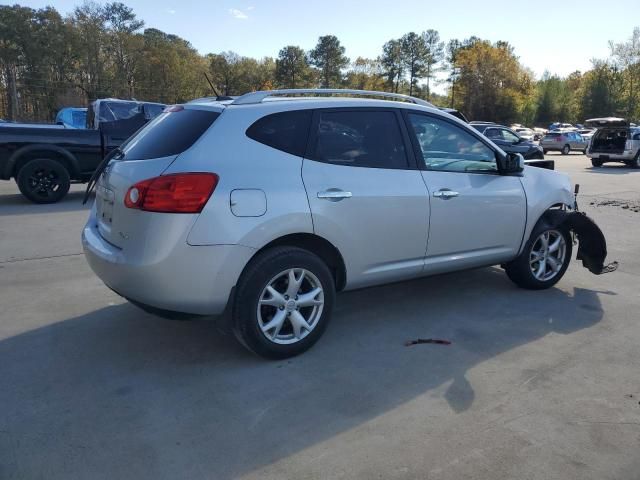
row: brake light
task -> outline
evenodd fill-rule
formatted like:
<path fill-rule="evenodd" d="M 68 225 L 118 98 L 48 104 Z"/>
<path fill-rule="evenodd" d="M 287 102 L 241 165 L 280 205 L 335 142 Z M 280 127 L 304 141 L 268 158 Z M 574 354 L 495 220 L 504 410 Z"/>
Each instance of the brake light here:
<path fill-rule="evenodd" d="M 128 208 L 154 212 L 173 213 L 200 213 L 217 186 L 219 179 L 218 175 L 211 173 L 180 173 L 160 176 L 138 182 L 129 188 L 124 199 L 124 204 Z"/>

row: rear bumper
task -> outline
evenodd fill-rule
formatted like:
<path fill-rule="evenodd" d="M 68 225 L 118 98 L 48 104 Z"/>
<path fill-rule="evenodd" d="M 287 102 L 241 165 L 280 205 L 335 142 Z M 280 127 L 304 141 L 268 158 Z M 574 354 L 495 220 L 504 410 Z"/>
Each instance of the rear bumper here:
<path fill-rule="evenodd" d="M 215 315 L 224 312 L 232 290 L 245 266 L 256 251 L 252 248 L 236 245 L 191 246 L 187 244 L 186 239 L 182 239 L 160 256 L 154 256 L 152 252 L 142 258 L 128 258 L 125 250 L 116 247 L 104 240 L 99 233 L 93 216 L 91 216 L 82 233 L 82 243 L 86 259 L 94 272 L 106 285 L 120 295 L 135 302 L 159 309 L 199 315 Z"/>
<path fill-rule="evenodd" d="M 625 162 L 630 161 L 634 159 L 637 152 L 632 150 L 627 150 L 621 153 L 595 152 L 589 150 L 587 153 L 587 157 L 589 158 L 602 160 L 603 162 L 610 161 L 616 161 Z"/>

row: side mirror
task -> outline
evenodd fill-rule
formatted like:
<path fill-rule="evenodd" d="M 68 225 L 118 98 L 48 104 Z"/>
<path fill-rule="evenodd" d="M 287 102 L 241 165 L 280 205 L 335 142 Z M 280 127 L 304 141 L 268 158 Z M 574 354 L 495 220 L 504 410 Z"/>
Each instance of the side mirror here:
<path fill-rule="evenodd" d="M 502 154 L 496 153 L 496 158 L 498 170 L 501 174 L 506 175 L 517 174 L 523 172 L 525 164 L 523 155 L 519 153 L 508 153 L 503 156 Z"/>

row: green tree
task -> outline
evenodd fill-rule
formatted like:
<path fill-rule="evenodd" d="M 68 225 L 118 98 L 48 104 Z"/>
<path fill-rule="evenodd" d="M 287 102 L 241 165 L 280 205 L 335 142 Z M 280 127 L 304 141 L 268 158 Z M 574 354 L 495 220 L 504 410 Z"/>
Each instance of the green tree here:
<path fill-rule="evenodd" d="M 487 41 L 474 40 L 459 50 L 456 55 L 456 64 L 460 71 L 459 78 L 456 83 L 459 94 L 456 101 L 456 107 L 460 109 L 471 119 L 482 120 L 490 120 L 509 123 L 520 119 L 522 111 L 528 99 L 532 93 L 533 83 L 530 72 L 523 68 L 510 50 L 502 46 L 494 45 Z"/>
<path fill-rule="evenodd" d="M 405 64 L 403 54 L 401 40 L 391 40 L 383 45 L 383 53 L 381 57 L 381 65 L 382 65 L 391 91 L 397 93 L 404 74 Z"/>
<path fill-rule="evenodd" d="M 440 69 L 439 66 L 445 57 L 445 44 L 440 39 L 439 33 L 436 30 L 430 29 L 421 34 L 425 48 L 424 66 L 426 81 L 426 97 L 428 101 L 431 95 L 430 84 L 436 74 Z"/>
<path fill-rule="evenodd" d="M 426 45 L 424 37 L 412 32 L 406 34 L 400 39 L 401 59 L 405 70 L 409 77 L 409 95 L 413 95 L 414 90 L 419 80 L 425 76 L 427 72 L 427 64 L 429 61 L 429 52 Z"/>
<path fill-rule="evenodd" d="M 638 86 L 640 83 L 640 27 L 635 27 L 631 36 L 626 42 L 616 43 L 610 42 L 611 55 L 613 62 L 622 73 L 622 80 L 624 84 L 624 94 L 626 106 L 626 114 L 627 118 L 636 118 L 640 117 L 640 113 L 639 109 L 640 105 Z"/>
<path fill-rule="evenodd" d="M 134 35 L 144 26 L 144 22 L 138 19 L 131 8 L 119 2 L 114 2 L 103 6 L 103 13 L 107 30 L 106 41 L 106 52 L 115 66 L 115 75 L 112 87 L 119 96 L 133 97 L 135 93 L 134 85 L 135 77 L 135 70 L 140 58 L 141 37 Z"/>
<path fill-rule="evenodd" d="M 345 82 L 345 87 L 350 88 L 364 90 L 383 91 L 385 87 L 385 83 L 382 66 L 379 59 L 370 59 L 358 57 L 352 64 L 346 75 Z"/>
<path fill-rule="evenodd" d="M 307 57 L 303 49 L 297 46 L 287 46 L 280 50 L 275 66 L 275 76 L 278 86 L 285 88 L 296 88 L 309 86 L 312 81 L 313 74 L 307 60 Z"/>
<path fill-rule="evenodd" d="M 345 49 L 340 43 L 337 37 L 330 35 L 319 37 L 316 47 L 309 52 L 310 63 L 316 67 L 320 72 L 321 88 L 333 88 L 339 86 L 342 80 L 342 70 L 348 66 L 349 62 L 349 58 L 344 55 Z"/>
<path fill-rule="evenodd" d="M 580 108 L 583 118 L 623 115 L 624 108 L 621 99 L 624 86 L 622 74 L 615 65 L 611 65 L 607 60 L 592 60 L 592 69 L 585 74 L 582 83 Z"/>

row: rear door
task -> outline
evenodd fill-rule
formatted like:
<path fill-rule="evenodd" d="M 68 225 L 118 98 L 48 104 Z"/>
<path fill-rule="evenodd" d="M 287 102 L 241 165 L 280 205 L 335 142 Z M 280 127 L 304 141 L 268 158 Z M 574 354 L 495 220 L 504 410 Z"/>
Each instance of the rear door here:
<path fill-rule="evenodd" d="M 526 219 L 526 198 L 519 177 L 500 175 L 497 169 L 495 151 L 476 134 L 444 118 L 416 112 L 406 112 L 407 123 L 424 179 L 431 195 L 431 215 L 429 237 L 425 267 L 426 272 L 433 273 L 500 263 L 516 257 L 522 241 Z"/>
<path fill-rule="evenodd" d="M 572 150 L 577 150 L 584 151 L 587 145 L 587 142 L 581 134 L 577 132 L 571 132 L 569 133 L 571 141 L 570 139 L 570 142 Z"/>
<path fill-rule="evenodd" d="M 416 276 L 422 272 L 427 242 L 429 218 L 429 200 L 421 172 L 417 170 L 400 113 L 395 109 L 360 109 L 321 109 L 314 113 L 309 144 L 303 165 L 302 174 L 310 205 L 315 232 L 335 245 L 343 256 L 347 269 L 347 286 L 357 287 Z"/>

